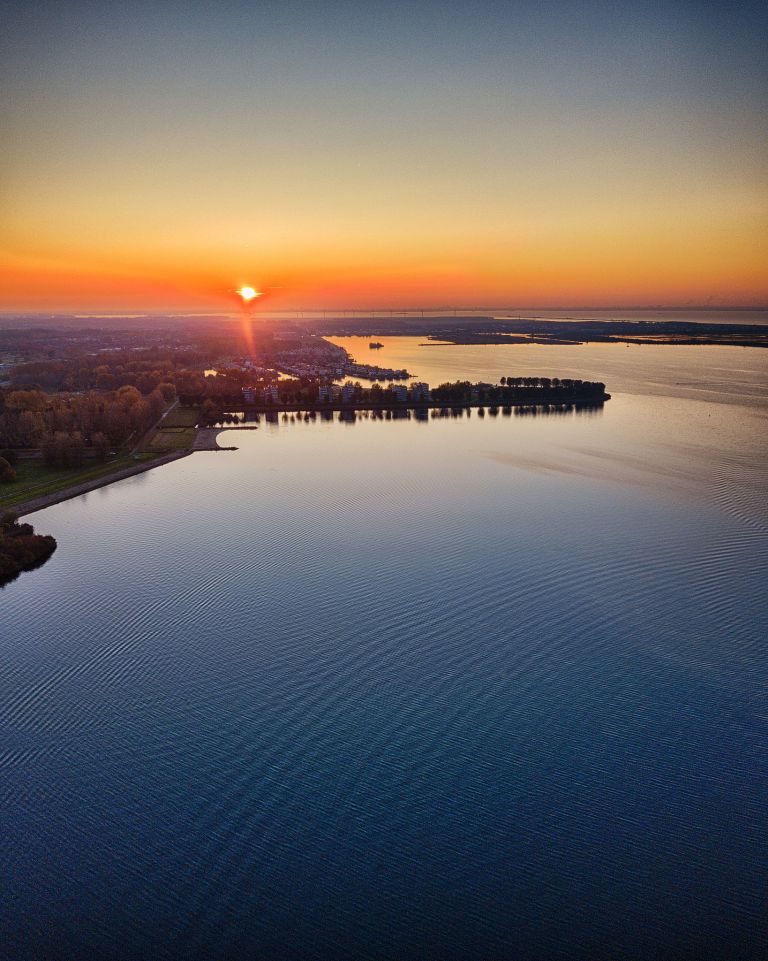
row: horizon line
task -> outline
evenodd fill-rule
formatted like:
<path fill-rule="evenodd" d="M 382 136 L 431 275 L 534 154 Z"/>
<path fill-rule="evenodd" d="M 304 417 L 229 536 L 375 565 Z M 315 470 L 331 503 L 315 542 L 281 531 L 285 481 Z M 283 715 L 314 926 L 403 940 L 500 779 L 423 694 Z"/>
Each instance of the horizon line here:
<path fill-rule="evenodd" d="M 561 313 L 571 311 L 580 313 L 588 311 L 604 313 L 612 311 L 668 311 L 673 312 L 696 311 L 721 311 L 725 312 L 768 311 L 768 304 L 734 305 L 710 304 L 678 305 L 653 304 L 645 305 L 575 306 L 530 305 L 516 306 L 486 306 L 390 307 L 386 306 L 366 307 L 355 306 L 330 308 L 312 306 L 253 311 L 254 318 L 259 316 L 315 314 L 342 319 L 351 319 L 345 315 L 360 314 L 372 318 L 378 314 L 403 315 L 449 314 L 459 317 L 485 312 L 491 314 L 500 312 L 543 311 Z M 160 308 L 146 308 L 132 311 L 80 309 L 40 311 L 0 310 L 0 318 L 6 319 L 15 317 L 32 318 L 97 318 L 101 317 L 130 318 L 165 316 L 170 317 L 179 316 L 194 317 L 239 316 L 240 310 L 194 310 L 180 306 L 176 309 Z"/>

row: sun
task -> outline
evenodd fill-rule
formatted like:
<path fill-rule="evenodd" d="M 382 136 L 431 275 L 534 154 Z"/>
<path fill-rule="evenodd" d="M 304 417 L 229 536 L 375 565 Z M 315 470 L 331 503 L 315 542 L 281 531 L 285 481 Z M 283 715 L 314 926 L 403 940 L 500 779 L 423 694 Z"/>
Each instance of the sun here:
<path fill-rule="evenodd" d="M 235 292 L 242 298 L 245 303 L 248 303 L 262 294 L 251 286 L 243 286 Z"/>

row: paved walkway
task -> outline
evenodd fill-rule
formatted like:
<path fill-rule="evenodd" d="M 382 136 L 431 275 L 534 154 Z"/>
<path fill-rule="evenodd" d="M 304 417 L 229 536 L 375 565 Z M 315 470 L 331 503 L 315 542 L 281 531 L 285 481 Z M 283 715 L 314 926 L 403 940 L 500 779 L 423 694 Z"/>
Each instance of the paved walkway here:
<path fill-rule="evenodd" d="M 225 449 L 218 446 L 217 436 L 223 430 L 220 428 L 214 428 L 208 427 L 198 429 L 197 434 L 192 446 L 192 451 L 215 451 Z"/>

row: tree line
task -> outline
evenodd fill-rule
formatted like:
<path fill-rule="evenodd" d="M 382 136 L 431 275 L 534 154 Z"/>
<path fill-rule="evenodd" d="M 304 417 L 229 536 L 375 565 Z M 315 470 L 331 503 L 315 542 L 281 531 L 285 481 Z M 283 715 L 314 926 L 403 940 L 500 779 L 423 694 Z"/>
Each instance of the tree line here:
<path fill-rule="evenodd" d="M 134 386 L 143 394 L 148 394 L 162 383 L 175 383 L 176 378 L 186 372 L 194 373 L 206 364 L 204 352 L 190 348 L 163 349 L 142 350 L 119 349 L 88 354 L 80 353 L 58 359 L 40 360 L 19 364 L 13 369 L 13 387 L 37 387 L 50 391 L 76 392 L 91 390 L 110 391 L 125 386 Z"/>
<path fill-rule="evenodd" d="M 603 400 L 606 395 L 604 383 L 579 380 L 542 377 L 502 377 L 498 385 L 482 384 L 474 384 L 468 381 L 460 381 L 442 384 L 432 390 L 432 397 L 434 401 L 454 403 L 505 403 L 528 403 L 537 404 Z"/>
<path fill-rule="evenodd" d="M 110 449 L 122 446 L 155 423 L 177 394 L 171 383 L 162 383 L 145 396 L 134 386 L 125 385 L 114 391 L 88 391 L 80 393 L 47 393 L 37 388 L 17 390 L 0 390 L 0 450 L 5 460 L 13 462 L 15 451 L 40 448 L 47 463 L 62 466 L 79 466 L 88 452 L 98 457 L 106 457 Z"/>

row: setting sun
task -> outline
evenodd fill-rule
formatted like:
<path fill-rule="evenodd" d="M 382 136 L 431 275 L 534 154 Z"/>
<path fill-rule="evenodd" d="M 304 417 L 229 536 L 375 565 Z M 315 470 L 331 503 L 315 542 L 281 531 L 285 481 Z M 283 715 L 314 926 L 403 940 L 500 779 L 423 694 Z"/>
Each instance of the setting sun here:
<path fill-rule="evenodd" d="M 262 294 L 250 286 L 243 286 L 235 292 L 241 297 L 244 302 L 248 303 L 261 295 Z"/>

